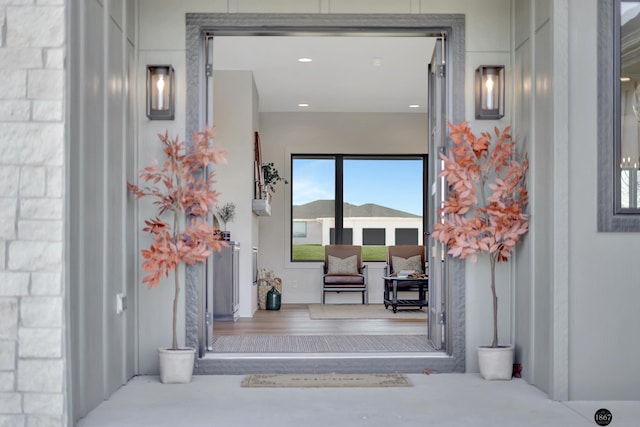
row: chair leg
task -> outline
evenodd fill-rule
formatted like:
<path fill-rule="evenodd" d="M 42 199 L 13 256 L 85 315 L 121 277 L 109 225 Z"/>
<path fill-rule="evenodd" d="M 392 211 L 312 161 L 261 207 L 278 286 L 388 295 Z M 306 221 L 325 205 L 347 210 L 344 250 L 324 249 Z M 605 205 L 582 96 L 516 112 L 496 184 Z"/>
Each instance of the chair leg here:
<path fill-rule="evenodd" d="M 323 288 L 322 293 L 322 304 L 325 304 L 325 291 Z"/>

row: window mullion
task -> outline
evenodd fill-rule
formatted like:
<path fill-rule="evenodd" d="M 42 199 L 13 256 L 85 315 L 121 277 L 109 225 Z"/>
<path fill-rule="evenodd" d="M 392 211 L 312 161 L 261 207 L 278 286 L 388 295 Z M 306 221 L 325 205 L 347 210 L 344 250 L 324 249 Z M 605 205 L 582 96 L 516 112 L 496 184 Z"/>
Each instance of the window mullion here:
<path fill-rule="evenodd" d="M 337 244 L 344 244 L 344 232 L 343 221 L 344 217 L 343 206 L 344 206 L 343 165 L 344 156 L 338 154 L 335 158 L 335 228 L 335 240 Z"/>

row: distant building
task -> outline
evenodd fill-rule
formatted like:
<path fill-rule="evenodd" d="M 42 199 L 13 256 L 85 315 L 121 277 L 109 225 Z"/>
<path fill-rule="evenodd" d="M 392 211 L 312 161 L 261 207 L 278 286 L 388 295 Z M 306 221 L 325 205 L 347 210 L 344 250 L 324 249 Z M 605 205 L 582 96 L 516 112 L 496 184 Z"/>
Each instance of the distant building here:
<path fill-rule="evenodd" d="M 421 216 L 375 204 L 353 205 L 345 202 L 344 207 L 344 220 L 345 244 L 370 245 L 420 244 L 423 230 L 423 220 Z M 302 205 L 292 205 L 292 241 L 293 245 L 314 244 L 324 245 L 335 243 L 335 235 L 334 200 L 318 200 Z"/>

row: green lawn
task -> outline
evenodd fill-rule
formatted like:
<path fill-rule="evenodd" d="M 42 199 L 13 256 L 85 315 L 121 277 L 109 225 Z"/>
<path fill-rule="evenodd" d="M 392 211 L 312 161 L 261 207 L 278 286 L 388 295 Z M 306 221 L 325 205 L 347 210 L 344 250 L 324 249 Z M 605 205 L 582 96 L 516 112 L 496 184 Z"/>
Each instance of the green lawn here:
<path fill-rule="evenodd" d="M 324 249 L 322 245 L 316 244 L 310 244 L 306 245 L 293 245 L 293 261 L 320 261 L 324 259 Z M 363 257 L 364 261 L 386 261 L 386 246 L 363 246 Z"/>

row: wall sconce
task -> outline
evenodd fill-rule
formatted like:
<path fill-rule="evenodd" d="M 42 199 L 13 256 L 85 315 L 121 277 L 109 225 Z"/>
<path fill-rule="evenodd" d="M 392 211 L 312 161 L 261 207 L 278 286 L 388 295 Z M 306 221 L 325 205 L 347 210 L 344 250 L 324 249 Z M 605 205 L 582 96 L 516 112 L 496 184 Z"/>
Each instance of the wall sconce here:
<path fill-rule="evenodd" d="M 504 116 L 505 92 L 505 87 L 504 66 L 481 66 L 476 69 L 475 82 L 476 88 L 475 99 L 476 103 L 475 110 L 475 118 L 480 120 L 499 119 Z"/>
<path fill-rule="evenodd" d="M 152 120 L 173 120 L 175 107 L 174 74 L 174 68 L 170 65 L 151 65 L 147 67 L 147 117 Z"/>

